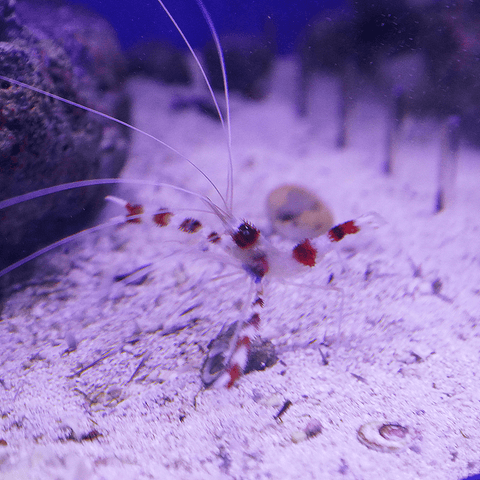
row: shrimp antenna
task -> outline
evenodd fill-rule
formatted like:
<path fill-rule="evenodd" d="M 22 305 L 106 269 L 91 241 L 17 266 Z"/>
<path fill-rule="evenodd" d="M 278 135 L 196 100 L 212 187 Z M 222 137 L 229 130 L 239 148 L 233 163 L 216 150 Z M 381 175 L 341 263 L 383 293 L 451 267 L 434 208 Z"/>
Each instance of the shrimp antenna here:
<path fill-rule="evenodd" d="M 196 197 L 202 200 L 209 208 L 211 213 L 215 214 L 222 222 L 223 224 L 228 225 L 229 213 L 224 211 L 207 197 L 192 191 L 171 184 L 133 179 L 111 178 L 99 179 L 86 180 L 68 183 L 45 188 L 0 201 L 0 210 L 30 200 L 59 192 L 76 188 L 109 184 L 134 184 L 147 185 L 159 187 L 167 187 Z M 59 247 L 85 235 L 95 232 L 108 227 L 117 225 L 125 222 L 125 216 L 118 216 L 112 218 L 105 223 L 85 229 L 77 233 L 64 238 L 45 247 L 16 262 L 0 271 L 0 278 L 19 267 L 58 247 Z M 142 216 L 140 215 L 128 217 L 131 219 Z"/>
<path fill-rule="evenodd" d="M 229 95 L 225 65 L 223 53 L 217 33 L 210 15 L 201 0 L 195 0 L 201 11 L 208 25 L 216 46 L 221 66 L 226 104 L 226 123 L 224 120 L 221 110 L 206 73 L 196 53 L 180 27 L 169 11 L 166 7 L 162 0 L 157 0 L 181 36 L 200 70 L 209 91 L 225 133 L 227 138 L 227 142 L 229 161 L 227 177 L 227 184 L 226 201 L 227 210 L 231 213 L 233 206 L 233 165 L 231 147 L 231 132 L 230 109 Z"/>
<path fill-rule="evenodd" d="M 158 187 L 165 187 L 197 197 L 206 203 L 214 213 L 222 217 L 229 218 L 228 212 L 225 212 L 219 207 L 208 197 L 186 189 L 167 183 L 136 179 L 110 178 L 97 179 L 84 180 L 67 183 L 44 188 L 13 197 L 0 201 L 0 210 L 30 200 L 59 192 L 83 187 L 114 184 L 143 185 Z"/>
<path fill-rule="evenodd" d="M 4 276 L 19 267 L 52 250 L 88 234 L 113 226 L 120 224 L 125 222 L 125 216 L 118 216 L 112 218 L 108 221 L 90 228 L 85 229 L 51 244 L 35 252 L 20 260 L 1 270 L 0 271 L 0 277 Z"/>
<path fill-rule="evenodd" d="M 2 80 L 38 93 L 91 113 L 98 115 L 108 120 L 126 127 L 151 139 L 159 143 L 179 156 L 199 172 L 211 185 L 219 196 L 228 211 L 230 211 L 229 207 L 224 197 L 214 183 L 202 169 L 175 148 L 169 145 L 153 135 L 130 124 L 114 117 L 94 109 L 38 88 L 8 77 L 0 75 L 0 80 Z"/>
<path fill-rule="evenodd" d="M 203 3 L 203 0 L 196 0 L 196 2 L 200 8 L 208 25 L 214 41 L 219 58 L 221 68 L 224 87 L 225 102 L 226 108 L 226 119 L 227 141 L 229 161 L 227 180 L 227 188 L 226 197 L 228 205 L 233 210 L 233 163 L 232 156 L 231 123 L 231 117 L 228 85 L 224 55 L 218 35 L 210 15 Z"/>

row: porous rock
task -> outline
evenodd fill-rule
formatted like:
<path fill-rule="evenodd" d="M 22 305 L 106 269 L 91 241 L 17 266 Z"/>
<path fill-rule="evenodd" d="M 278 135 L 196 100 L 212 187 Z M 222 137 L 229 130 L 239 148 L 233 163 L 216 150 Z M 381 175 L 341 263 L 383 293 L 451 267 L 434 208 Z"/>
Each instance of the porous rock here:
<path fill-rule="evenodd" d="M 0 70 L 1 74 L 103 112 L 127 122 L 129 118 L 129 99 L 122 88 L 125 71 L 125 63 L 114 31 L 106 21 L 82 8 L 64 5 L 60 2 L 37 0 L 29 2 L 10 0 L 0 0 Z M 100 117 L 5 81 L 0 83 L 0 200 L 58 184 L 80 180 L 116 176 L 126 160 L 129 142 L 129 132 L 126 128 Z M 105 188 L 83 188 L 44 197 L 0 211 L 0 269 L 49 243 L 84 226 L 85 222 L 102 202 Z"/>

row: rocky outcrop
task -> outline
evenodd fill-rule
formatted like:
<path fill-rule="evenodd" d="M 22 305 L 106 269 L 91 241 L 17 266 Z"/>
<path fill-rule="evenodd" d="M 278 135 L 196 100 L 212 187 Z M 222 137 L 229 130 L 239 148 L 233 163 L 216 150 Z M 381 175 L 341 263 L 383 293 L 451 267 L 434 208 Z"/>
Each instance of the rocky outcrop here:
<path fill-rule="evenodd" d="M 121 86 L 125 75 L 125 62 L 114 31 L 106 21 L 84 9 L 52 1 L 15 2 L 15 0 L 0 0 L 0 74 L 90 107 L 125 121 L 129 120 L 129 101 Z M 49 186 L 78 180 L 116 176 L 125 162 L 129 143 L 129 132 L 126 128 L 100 117 L 5 81 L 0 81 L 0 200 Z M 0 269 L 64 235 L 83 227 L 100 202 L 105 192 L 102 188 L 74 189 L 28 202 L 0 211 Z"/>

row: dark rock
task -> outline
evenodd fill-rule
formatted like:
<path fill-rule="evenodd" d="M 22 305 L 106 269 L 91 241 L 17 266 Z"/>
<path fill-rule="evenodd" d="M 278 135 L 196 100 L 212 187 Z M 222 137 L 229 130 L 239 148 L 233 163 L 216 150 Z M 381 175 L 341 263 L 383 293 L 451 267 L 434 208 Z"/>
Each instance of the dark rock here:
<path fill-rule="evenodd" d="M 201 378 L 205 388 L 208 388 L 226 371 L 227 365 L 230 360 L 227 355 L 231 348 L 231 343 L 237 330 L 238 322 L 233 322 L 232 324 L 224 326 L 218 335 L 208 344 L 208 354 L 201 369 Z M 257 337 L 252 341 L 248 355 L 247 363 L 243 373 L 247 374 L 253 371 L 262 371 L 275 365 L 278 360 L 274 345 L 269 341 Z"/>
<path fill-rule="evenodd" d="M 127 55 L 129 71 L 132 75 L 139 74 L 143 74 L 168 84 L 178 84 L 189 85 L 192 81 L 186 56 L 181 50 L 176 48 L 172 45 L 165 42 L 152 41 L 139 43 L 128 51 Z"/>
<path fill-rule="evenodd" d="M 270 341 L 257 338 L 252 344 L 244 374 L 247 374 L 254 371 L 262 371 L 275 365 L 278 360 L 274 345 Z"/>
<path fill-rule="evenodd" d="M 267 38 L 243 34 L 230 34 L 221 37 L 220 41 L 223 49 L 226 72 L 230 91 L 239 91 L 245 96 L 252 99 L 262 99 L 267 92 L 266 83 L 273 64 L 274 50 Z M 223 90 L 223 79 L 217 51 L 212 41 L 204 48 L 204 59 L 209 79 L 213 89 Z"/>
<path fill-rule="evenodd" d="M 104 20 L 82 8 L 66 6 L 59 2 L 37 0 L 17 3 L 13 0 L 0 0 L 0 70 L 1 74 L 103 112 L 125 121 L 129 120 L 129 100 L 122 88 L 125 71 L 125 62 L 112 27 Z M 0 89 L 0 200 L 58 184 L 86 179 L 117 176 L 127 158 L 130 130 L 110 121 L 8 82 L 1 81 Z M 34 200 L 0 211 L 0 269 L 61 237 L 84 227 L 85 222 L 103 201 L 105 190 L 101 187 L 72 190 Z"/>

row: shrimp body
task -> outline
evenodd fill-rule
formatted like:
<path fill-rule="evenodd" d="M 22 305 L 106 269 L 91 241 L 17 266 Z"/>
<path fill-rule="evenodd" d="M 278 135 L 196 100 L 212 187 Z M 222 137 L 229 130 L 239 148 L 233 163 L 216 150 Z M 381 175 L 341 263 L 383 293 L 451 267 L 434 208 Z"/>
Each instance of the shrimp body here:
<path fill-rule="evenodd" d="M 315 266 L 335 244 L 347 235 L 356 233 L 370 222 L 362 218 L 349 221 L 331 228 L 325 236 L 315 239 L 303 239 L 290 250 L 280 249 L 251 223 L 244 220 L 238 220 L 233 214 L 233 167 L 231 145 L 229 96 L 222 51 L 219 40 L 211 19 L 201 0 L 196 0 L 209 26 L 216 45 L 224 77 L 226 114 L 222 113 L 202 65 L 182 31 L 161 0 L 158 1 L 179 32 L 190 50 L 204 78 L 225 133 L 228 153 L 226 193 L 222 194 L 219 189 L 203 170 L 176 149 L 145 131 L 105 114 L 11 78 L 0 76 L 2 80 L 72 106 L 98 115 L 107 120 L 129 128 L 155 141 L 175 154 L 206 179 L 220 199 L 218 204 L 206 196 L 171 184 L 152 181 L 119 178 L 86 180 L 56 186 L 32 192 L 0 202 L 0 210 L 21 203 L 48 195 L 77 188 L 111 184 L 127 184 L 169 188 L 200 199 L 211 213 L 215 215 L 223 226 L 223 234 L 212 231 L 201 240 L 197 234 L 203 229 L 202 221 L 192 217 L 182 218 L 174 223 L 172 219 L 174 212 L 166 208 L 161 208 L 150 215 L 156 227 L 164 228 L 173 223 L 177 230 L 187 235 L 196 235 L 195 239 L 201 251 L 209 253 L 216 261 L 234 266 L 249 279 L 251 296 L 241 314 L 241 318 L 232 325 L 226 325 L 214 341 L 202 370 L 202 379 L 205 387 L 213 384 L 232 386 L 245 371 L 251 350 L 261 322 L 260 313 L 264 305 L 263 286 L 271 279 L 289 279 Z M 29 261 L 56 247 L 67 243 L 78 236 L 110 226 L 125 224 L 130 225 L 140 223 L 146 216 L 144 205 L 134 204 L 113 195 L 105 198 L 125 208 L 124 214 L 113 218 L 104 224 L 85 230 L 46 247 L 0 271 L 0 277 Z"/>

